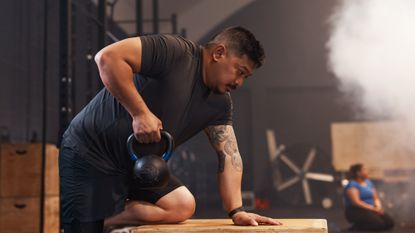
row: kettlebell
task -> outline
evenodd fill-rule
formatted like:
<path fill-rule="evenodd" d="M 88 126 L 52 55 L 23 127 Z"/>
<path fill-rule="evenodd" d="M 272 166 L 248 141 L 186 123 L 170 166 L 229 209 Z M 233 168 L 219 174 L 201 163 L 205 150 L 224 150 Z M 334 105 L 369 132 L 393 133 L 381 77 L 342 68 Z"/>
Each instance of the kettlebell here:
<path fill-rule="evenodd" d="M 135 139 L 134 134 L 130 135 L 127 140 L 127 147 L 130 158 L 133 161 L 135 161 L 133 169 L 134 182 L 141 188 L 157 188 L 165 186 L 170 178 L 170 173 L 166 162 L 170 159 L 174 146 L 174 141 L 172 136 L 167 132 L 162 130 L 160 131 L 162 140 L 165 140 L 167 145 L 164 154 L 161 156 L 153 154 L 149 154 L 139 155 L 134 151 L 134 147 L 142 145 Z"/>

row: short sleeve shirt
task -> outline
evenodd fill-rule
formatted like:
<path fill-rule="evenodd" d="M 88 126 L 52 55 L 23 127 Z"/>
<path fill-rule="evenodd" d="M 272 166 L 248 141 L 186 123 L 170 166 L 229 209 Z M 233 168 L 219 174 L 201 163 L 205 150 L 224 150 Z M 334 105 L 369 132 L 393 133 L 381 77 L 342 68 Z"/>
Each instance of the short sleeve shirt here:
<path fill-rule="evenodd" d="M 215 125 L 232 124 L 232 102 L 230 94 L 217 94 L 211 91 L 204 83 L 202 77 L 202 47 L 179 36 L 169 35 L 152 35 L 141 37 L 142 47 L 142 58 L 141 71 L 133 77 L 135 86 L 150 110 L 162 121 L 163 129 L 167 131 L 174 137 L 176 147 L 181 144 L 208 126 Z M 91 164 L 107 174 L 115 174 L 127 172 L 131 163 L 128 159 L 128 153 L 126 149 L 126 140 L 132 132 L 132 120 L 129 114 L 121 104 L 104 88 L 95 96 L 73 120 L 64 134 L 64 139 L 75 143 L 85 159 Z"/>
<path fill-rule="evenodd" d="M 373 206 L 374 204 L 373 190 L 374 186 L 372 182 L 368 179 L 366 179 L 365 182 L 366 185 L 361 185 L 357 182 L 353 180 L 349 181 L 349 182 L 344 189 L 344 198 L 345 206 L 348 207 L 352 206 L 352 203 L 350 199 L 347 194 L 347 190 L 351 188 L 355 188 L 359 191 L 359 199 L 366 203 Z"/>

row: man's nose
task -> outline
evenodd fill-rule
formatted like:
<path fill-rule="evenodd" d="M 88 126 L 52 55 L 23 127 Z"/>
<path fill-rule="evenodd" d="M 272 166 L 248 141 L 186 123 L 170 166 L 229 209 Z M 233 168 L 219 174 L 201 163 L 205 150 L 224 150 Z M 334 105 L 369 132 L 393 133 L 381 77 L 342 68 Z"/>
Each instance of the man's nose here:
<path fill-rule="evenodd" d="M 238 86 L 242 86 L 244 81 L 244 79 L 242 78 L 237 78 L 235 82 L 236 85 Z"/>

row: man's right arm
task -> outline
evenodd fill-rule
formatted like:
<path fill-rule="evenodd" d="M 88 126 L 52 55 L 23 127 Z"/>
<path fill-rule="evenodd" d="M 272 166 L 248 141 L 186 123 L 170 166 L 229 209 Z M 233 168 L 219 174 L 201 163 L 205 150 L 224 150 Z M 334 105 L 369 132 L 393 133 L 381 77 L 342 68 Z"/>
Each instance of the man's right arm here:
<path fill-rule="evenodd" d="M 133 120 L 133 129 L 135 136 L 139 142 L 147 143 L 160 140 L 160 130 L 162 127 L 161 121 L 150 111 L 142 98 L 136 89 L 133 80 L 133 73 L 139 73 L 141 69 L 142 53 L 142 48 L 141 39 L 138 37 L 134 37 L 123 40 L 107 46 L 97 53 L 95 60 L 97 64 L 102 82 L 111 94 L 124 106 L 131 116 Z"/>

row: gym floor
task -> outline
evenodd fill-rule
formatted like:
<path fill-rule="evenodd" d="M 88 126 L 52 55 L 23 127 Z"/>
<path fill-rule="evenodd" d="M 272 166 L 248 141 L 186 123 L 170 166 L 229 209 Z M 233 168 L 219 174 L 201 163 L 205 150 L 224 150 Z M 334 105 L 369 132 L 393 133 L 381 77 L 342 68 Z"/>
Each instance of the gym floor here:
<path fill-rule="evenodd" d="M 343 210 L 341 209 L 334 209 L 326 210 L 319 208 L 291 208 L 289 209 L 280 209 L 258 210 L 253 211 L 253 212 L 276 218 L 322 218 L 327 219 L 329 232 L 329 233 L 352 232 L 347 230 L 350 225 L 344 217 Z M 221 211 L 198 211 L 199 213 L 193 217 L 196 218 L 226 218 L 226 214 Z M 387 232 L 394 233 L 408 233 L 415 232 L 415 225 L 411 227 L 406 227 L 400 226 L 399 221 L 396 226 L 393 230 Z M 355 233 L 365 233 L 367 232 L 361 231 L 352 231 Z"/>

